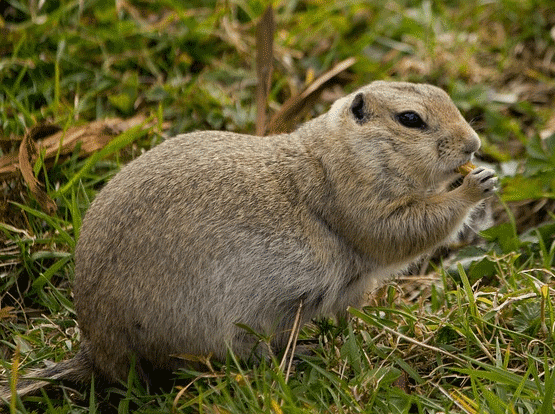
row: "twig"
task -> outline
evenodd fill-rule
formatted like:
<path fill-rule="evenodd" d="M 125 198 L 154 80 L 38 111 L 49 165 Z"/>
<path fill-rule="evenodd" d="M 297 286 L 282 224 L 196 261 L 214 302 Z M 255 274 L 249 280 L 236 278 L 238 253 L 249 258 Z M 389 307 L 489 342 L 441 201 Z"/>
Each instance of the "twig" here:
<path fill-rule="evenodd" d="M 294 358 L 295 351 L 297 342 L 301 327 L 300 320 L 301 311 L 303 303 L 301 299 L 298 309 L 293 327 L 292 335 L 294 335 L 292 346 L 291 354 L 289 360 L 289 362 L 286 374 L 285 382 L 287 383 L 291 370 L 292 363 Z"/>
<path fill-rule="evenodd" d="M 286 375 L 286 383 L 289 375 L 292 362 L 297 339 L 299 334 L 300 328 L 300 321 L 301 311 L 303 304 L 302 299 L 299 304 L 295 318 L 285 351 L 279 366 L 279 370 L 283 371 L 289 352 L 289 350 L 293 344 L 293 346 L 289 363 Z"/>
<path fill-rule="evenodd" d="M 467 408 L 462 404 L 460 402 L 457 398 L 452 398 L 454 397 L 450 394 L 442 387 L 437 383 L 433 384 L 439 389 L 441 393 L 442 393 L 449 399 L 453 402 L 462 410 L 466 413 L 469 414 L 474 414 L 475 412 L 467 410 Z"/>
<path fill-rule="evenodd" d="M 438 352 L 448 356 L 462 363 L 466 363 L 466 360 L 455 355 L 443 349 L 426 344 L 422 342 L 409 337 L 390 328 L 384 325 L 381 325 L 381 328 L 392 334 L 396 335 L 405 340 L 412 343 L 417 345 L 431 350 L 435 352 Z"/>
<path fill-rule="evenodd" d="M 538 296 L 536 293 L 530 293 L 509 299 L 504 302 L 500 305 L 495 308 L 491 309 L 492 312 L 498 312 L 504 308 L 505 307 L 513 303 L 521 301 L 526 299 L 535 298 Z"/>

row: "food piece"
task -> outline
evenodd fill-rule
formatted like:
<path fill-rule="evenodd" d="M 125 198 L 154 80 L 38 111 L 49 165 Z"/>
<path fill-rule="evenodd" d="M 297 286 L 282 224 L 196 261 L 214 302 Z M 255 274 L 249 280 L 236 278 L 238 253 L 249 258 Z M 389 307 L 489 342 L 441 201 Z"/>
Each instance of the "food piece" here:
<path fill-rule="evenodd" d="M 476 168 L 476 166 L 469 161 L 464 164 L 458 167 L 456 171 L 462 175 L 465 176 L 469 174 L 472 170 Z"/>

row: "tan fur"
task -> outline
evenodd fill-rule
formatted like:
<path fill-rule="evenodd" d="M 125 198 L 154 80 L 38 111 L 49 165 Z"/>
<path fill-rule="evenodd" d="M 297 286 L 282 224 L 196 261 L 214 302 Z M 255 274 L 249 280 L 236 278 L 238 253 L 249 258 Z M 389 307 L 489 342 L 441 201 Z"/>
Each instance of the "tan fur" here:
<path fill-rule="evenodd" d="M 225 132 L 196 132 L 171 138 L 124 167 L 99 194 L 86 214 L 76 252 L 75 306 L 93 372 L 109 381 L 126 378 L 130 359 L 134 356 L 139 374 L 151 382 L 162 369 L 176 369 L 185 363 L 177 355 L 188 354 L 225 358 L 227 344 L 241 357 L 248 357 L 254 342 L 236 323 L 246 324 L 256 331 L 272 335 L 276 350 L 284 345 L 299 302 L 303 300 L 303 324 L 318 315 L 344 315 L 348 306 L 360 306 L 368 284 L 395 274 L 454 235 L 475 205 L 492 194 L 497 180 L 490 169 L 477 168 L 465 177 L 462 185 L 451 191 L 443 190 L 457 167 L 465 163 L 480 146 L 479 138 L 463 118 L 446 93 L 433 86 L 402 83 L 375 82 L 337 101 L 329 112 L 305 124 L 293 133 L 262 138 Z M 411 129 L 400 122 L 397 115 L 406 111 L 417 112 L 428 127 Z M 83 379 L 90 375 L 90 367 L 82 370 Z"/>

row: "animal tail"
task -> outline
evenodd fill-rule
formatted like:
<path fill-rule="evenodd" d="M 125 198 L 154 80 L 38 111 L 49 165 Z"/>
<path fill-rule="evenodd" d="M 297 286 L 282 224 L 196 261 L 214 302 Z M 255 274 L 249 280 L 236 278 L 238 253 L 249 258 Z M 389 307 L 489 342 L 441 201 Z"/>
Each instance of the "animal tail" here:
<path fill-rule="evenodd" d="M 93 367 L 90 359 L 87 344 L 83 342 L 78 352 L 72 359 L 60 362 L 49 367 L 41 369 L 36 369 L 29 372 L 23 377 L 17 381 L 15 392 L 20 397 L 36 392 L 47 385 L 51 384 L 52 380 L 63 380 L 76 383 L 83 383 L 91 380 L 93 371 Z M 10 386 L 0 385 L 0 402 L 9 403 L 14 396 Z"/>

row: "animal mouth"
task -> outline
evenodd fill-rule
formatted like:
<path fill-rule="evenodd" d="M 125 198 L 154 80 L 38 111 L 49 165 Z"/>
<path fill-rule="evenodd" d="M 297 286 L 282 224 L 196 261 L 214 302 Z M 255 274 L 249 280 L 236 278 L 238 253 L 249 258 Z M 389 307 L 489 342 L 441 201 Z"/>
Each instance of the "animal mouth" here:
<path fill-rule="evenodd" d="M 476 168 L 476 166 L 469 161 L 461 165 L 457 168 L 456 167 L 455 172 L 460 174 L 464 176 L 468 175 L 472 170 Z"/>

